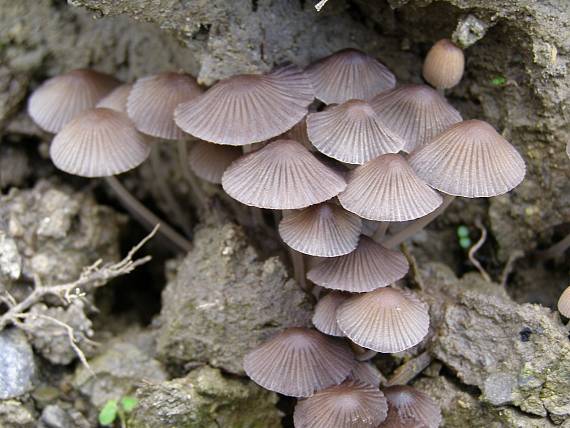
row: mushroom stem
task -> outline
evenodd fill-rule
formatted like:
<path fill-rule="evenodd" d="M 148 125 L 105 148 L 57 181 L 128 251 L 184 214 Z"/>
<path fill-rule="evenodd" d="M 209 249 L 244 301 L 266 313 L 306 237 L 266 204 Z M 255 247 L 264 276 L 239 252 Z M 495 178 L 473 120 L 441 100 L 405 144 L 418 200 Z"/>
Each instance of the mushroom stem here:
<path fill-rule="evenodd" d="M 441 214 L 442 214 L 455 198 L 455 196 L 449 195 L 443 195 L 443 202 L 436 210 L 429 214 L 416 220 L 400 231 L 386 239 L 382 244 L 388 248 L 394 248 L 416 233 L 423 229 L 439 216 Z"/>
<path fill-rule="evenodd" d="M 176 219 L 178 224 L 181 226 L 187 236 L 191 236 L 191 231 L 190 227 L 187 223 L 186 218 L 169 187 L 168 183 L 165 182 L 164 177 L 164 171 L 165 169 L 160 155 L 160 151 L 159 143 L 155 142 L 151 150 L 150 157 L 151 165 L 156 181 L 156 183 L 160 191 L 163 196 L 168 207 Z"/>
<path fill-rule="evenodd" d="M 179 157 L 181 171 L 190 187 L 191 191 L 194 195 L 199 208 L 202 213 L 207 212 L 208 206 L 208 199 L 195 175 L 191 169 L 189 164 L 188 149 L 185 141 L 181 140 L 177 140 L 177 146 Z"/>
<path fill-rule="evenodd" d="M 304 256 L 303 254 L 289 247 L 289 252 L 291 259 L 293 267 L 294 273 L 294 277 L 297 282 L 302 290 L 310 294 L 311 290 L 309 285 L 306 280 Z"/>
<path fill-rule="evenodd" d="M 538 258 L 542 260 L 551 259 L 549 258 L 554 258 L 563 254 L 570 246 L 570 233 L 565 238 L 553 245 L 547 249 L 538 253 Z"/>
<path fill-rule="evenodd" d="M 480 219 L 476 219 L 475 222 L 476 227 L 481 230 L 481 236 L 479 240 L 470 248 L 468 252 L 468 256 L 470 261 L 476 268 L 487 282 L 492 282 L 491 278 L 489 275 L 480 263 L 475 257 L 475 253 L 480 249 L 485 242 L 487 237 L 487 231 L 481 222 Z"/>
<path fill-rule="evenodd" d="M 186 252 L 190 251 L 192 247 L 190 242 L 165 222 L 153 213 L 130 193 L 115 176 L 105 177 L 106 182 L 116 195 L 128 212 L 147 229 L 150 230 L 158 223 L 162 226 L 158 229 L 158 234 L 164 236 L 173 246 L 178 251 L 182 251 Z"/>
<path fill-rule="evenodd" d="M 361 362 L 367 361 L 375 357 L 378 353 L 378 352 L 362 347 L 359 345 L 351 341 L 350 344 L 352 349 L 355 354 L 356 361 L 357 360 Z"/>
<path fill-rule="evenodd" d="M 390 223 L 388 222 L 378 222 L 378 225 L 372 237 L 373 240 L 379 243 L 384 239 L 390 225 Z"/>

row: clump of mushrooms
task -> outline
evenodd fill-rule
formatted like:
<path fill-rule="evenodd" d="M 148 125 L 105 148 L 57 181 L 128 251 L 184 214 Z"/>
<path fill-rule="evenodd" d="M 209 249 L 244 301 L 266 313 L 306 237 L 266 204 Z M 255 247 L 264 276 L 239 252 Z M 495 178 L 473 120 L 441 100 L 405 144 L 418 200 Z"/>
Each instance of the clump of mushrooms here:
<path fill-rule="evenodd" d="M 410 265 L 398 245 L 433 220 L 457 197 L 475 198 L 502 195 L 517 186 L 525 176 L 525 164 L 517 150 L 490 125 L 480 120 L 463 120 L 441 93 L 459 83 L 464 69 L 463 52 L 449 40 L 438 41 L 428 53 L 422 73 L 435 90 L 426 85 L 396 85 L 395 76 L 379 60 L 355 49 L 342 50 L 301 69 L 295 66 L 282 67 L 266 75 L 235 75 L 204 91 L 191 76 L 178 73 L 163 73 L 120 86 L 112 77 L 81 69 L 49 80 L 30 97 L 29 114 L 44 129 L 56 133 L 50 151 L 55 166 L 68 173 L 90 177 L 107 177 L 112 187 L 135 215 L 148 223 L 160 221 L 125 190 L 114 176 L 142 164 L 159 143 L 157 139 L 177 140 L 181 161 L 198 199 L 203 197 L 196 177 L 221 186 L 230 197 L 251 207 L 261 223 L 260 209 L 276 210 L 279 235 L 290 250 L 295 276 L 302 288 L 318 299 L 313 320 L 316 330 L 293 326 L 264 342 L 245 357 L 244 368 L 251 379 L 268 390 L 299 398 L 293 417 L 297 428 L 322 428 L 438 426 L 442 415 L 432 399 L 409 386 L 392 386 L 379 391 L 382 376 L 369 360 L 377 353 L 396 353 L 420 345 L 429 332 L 429 307 L 411 290 L 395 284 L 407 274 Z M 187 239 L 163 223 L 163 231 L 178 248 L 189 249 Z M 560 313 L 569 316 L 568 289 L 559 302 Z M 391 224 L 409 222 L 396 233 L 389 234 Z M 376 225 L 370 234 L 363 225 L 365 221 Z M 304 264 L 310 257 L 313 262 L 308 272 Z"/>

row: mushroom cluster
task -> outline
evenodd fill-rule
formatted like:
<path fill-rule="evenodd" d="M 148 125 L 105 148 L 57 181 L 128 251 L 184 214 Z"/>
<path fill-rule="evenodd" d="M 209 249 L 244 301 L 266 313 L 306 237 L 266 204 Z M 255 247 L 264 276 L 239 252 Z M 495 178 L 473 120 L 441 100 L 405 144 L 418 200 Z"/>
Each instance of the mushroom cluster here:
<path fill-rule="evenodd" d="M 82 69 L 48 80 L 30 97 L 29 114 L 45 130 L 57 133 L 51 145 L 51 158 L 58 168 L 69 173 L 89 177 L 111 176 L 131 169 L 145 161 L 157 139 L 178 140 L 193 139 L 189 154 L 184 144 L 181 151 L 196 177 L 221 185 L 230 197 L 255 209 L 274 210 L 279 218 L 278 232 L 290 252 L 295 275 L 301 287 L 319 298 L 312 321 L 316 329 L 292 327 L 271 338 L 245 357 L 244 368 L 250 378 L 267 389 L 299 399 L 293 416 L 297 428 L 400 427 L 438 427 L 442 414 L 431 398 L 407 385 L 379 389 L 380 375 L 368 360 L 378 353 L 396 353 L 419 345 L 428 334 L 430 320 L 427 306 L 412 291 L 397 284 L 409 271 L 408 261 L 397 245 L 441 213 L 454 197 L 478 198 L 505 194 L 523 181 L 526 165 L 516 149 L 488 124 L 479 120 L 465 120 L 446 100 L 443 91 L 459 83 L 464 69 L 463 51 L 446 39 L 435 44 L 426 57 L 423 73 L 428 85 L 397 85 L 394 74 L 378 60 L 356 49 L 345 49 L 304 68 L 286 66 L 264 75 L 239 75 L 221 81 L 204 91 L 189 74 L 164 73 L 137 80 L 133 85 L 121 85 L 111 77 Z M 392 235 L 388 229 L 400 221 L 409 223 Z M 59 101 L 53 108 L 56 93 Z"/>

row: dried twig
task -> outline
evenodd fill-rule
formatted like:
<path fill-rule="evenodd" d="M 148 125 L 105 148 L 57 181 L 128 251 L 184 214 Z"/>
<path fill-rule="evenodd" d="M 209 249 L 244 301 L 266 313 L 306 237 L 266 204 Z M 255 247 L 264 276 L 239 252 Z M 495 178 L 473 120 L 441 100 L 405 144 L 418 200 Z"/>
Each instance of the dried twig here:
<path fill-rule="evenodd" d="M 487 231 L 481 222 L 480 219 L 476 219 L 475 222 L 476 227 L 481 231 L 481 236 L 479 240 L 469 249 L 468 256 L 471 262 L 477 269 L 486 281 L 491 282 L 492 281 L 489 275 L 479 262 L 475 257 L 475 253 L 480 249 L 485 242 L 487 237 Z"/>
<path fill-rule="evenodd" d="M 321 0 L 314 6 L 318 13 L 319 12 L 320 12 L 322 8 L 323 8 L 328 1 L 329 0 Z"/>
<path fill-rule="evenodd" d="M 408 361 L 395 370 L 391 378 L 386 382 L 386 386 L 400 385 L 404 385 L 408 383 L 421 373 L 425 369 L 426 369 L 433 360 L 433 358 L 426 350 L 423 353 Z"/>

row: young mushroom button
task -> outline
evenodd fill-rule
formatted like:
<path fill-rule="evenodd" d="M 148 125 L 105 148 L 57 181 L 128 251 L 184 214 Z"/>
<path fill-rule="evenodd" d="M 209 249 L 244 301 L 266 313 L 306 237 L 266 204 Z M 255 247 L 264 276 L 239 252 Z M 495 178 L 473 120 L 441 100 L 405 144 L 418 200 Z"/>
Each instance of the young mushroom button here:
<path fill-rule="evenodd" d="M 451 88 L 457 85 L 463 76 L 465 60 L 463 50 L 447 39 L 442 39 L 434 44 L 427 55 L 423 65 L 423 75 L 426 81 L 436 88 L 441 90 Z"/>

